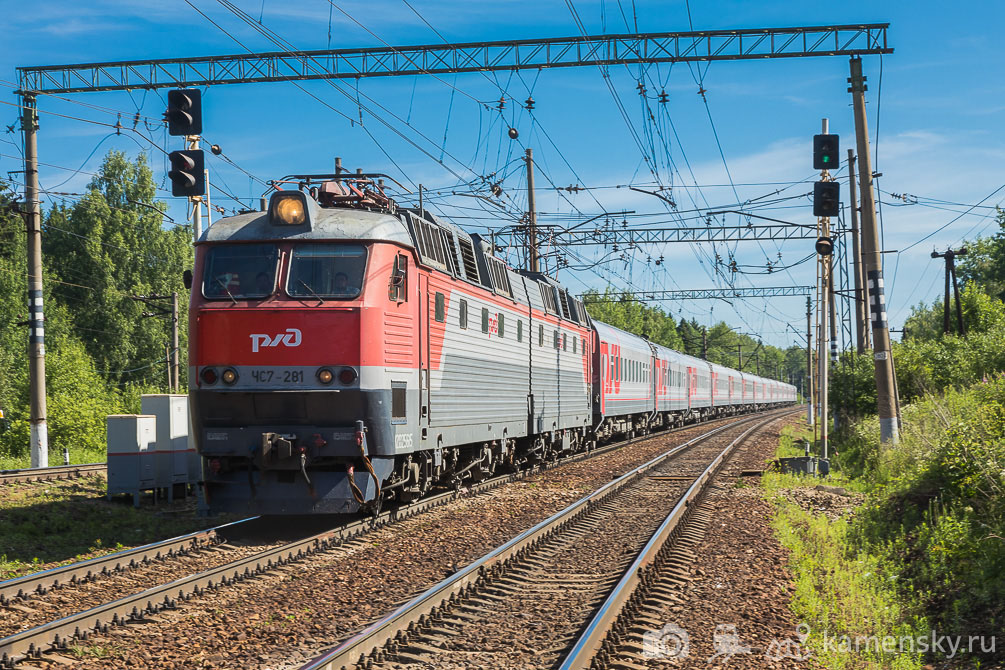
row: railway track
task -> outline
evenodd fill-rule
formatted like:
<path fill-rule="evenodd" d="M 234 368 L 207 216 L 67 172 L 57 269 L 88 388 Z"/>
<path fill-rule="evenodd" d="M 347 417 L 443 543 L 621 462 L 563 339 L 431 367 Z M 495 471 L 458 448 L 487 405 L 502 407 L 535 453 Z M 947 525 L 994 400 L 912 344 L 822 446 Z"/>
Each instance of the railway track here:
<path fill-rule="evenodd" d="M 104 474 L 107 470 L 105 463 L 83 464 L 54 466 L 39 468 L 0 470 L 0 485 L 10 483 L 21 482 L 25 483 L 73 479 L 92 474 Z"/>
<path fill-rule="evenodd" d="M 215 566 L 206 570 L 136 592 L 109 602 L 102 602 L 83 611 L 18 632 L 0 640 L 0 667 L 15 667 L 20 660 L 41 658 L 46 653 L 59 653 L 77 640 L 86 640 L 92 631 L 107 631 L 111 626 L 139 620 L 165 609 L 172 609 L 191 597 L 248 579 L 315 554 L 338 552 L 368 532 L 455 500 L 459 492 L 451 491 L 422 499 L 403 507 L 386 511 L 376 517 L 354 521 Z M 0 582 L 0 606 L 46 595 L 51 589 L 78 585 L 143 566 L 152 561 L 164 560 L 224 544 L 239 529 L 253 522 L 253 518 L 84 562 L 5 582 Z M 605 446 L 588 453 L 578 454 L 522 472 L 505 475 L 471 485 L 467 492 L 474 494 L 568 463 L 578 461 L 654 437 L 649 435 Z M 666 431 L 655 435 L 666 435 L 677 431 Z"/>
<path fill-rule="evenodd" d="M 336 670 L 340 668 L 427 667 L 514 667 L 532 657 L 542 668 L 556 664 L 570 646 L 578 659 L 590 657 L 586 664 L 567 667 L 589 667 L 598 637 L 609 629 L 608 621 L 619 617 L 623 600 L 629 598 L 641 568 L 652 563 L 652 556 L 683 528 L 689 514 L 731 452 L 751 434 L 788 413 L 742 418 L 678 445 L 606 485 L 482 557 L 307 665 L 302 670 Z M 577 640 L 583 628 L 593 636 Z"/>

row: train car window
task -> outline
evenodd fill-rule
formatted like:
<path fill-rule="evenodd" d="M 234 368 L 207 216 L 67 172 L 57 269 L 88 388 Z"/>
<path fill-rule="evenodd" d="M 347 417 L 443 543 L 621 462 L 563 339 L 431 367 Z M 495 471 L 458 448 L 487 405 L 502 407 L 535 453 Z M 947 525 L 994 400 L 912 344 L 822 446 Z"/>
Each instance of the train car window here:
<path fill-rule="evenodd" d="M 294 297 L 304 297 L 350 299 L 358 297 L 362 289 L 367 256 L 367 250 L 364 246 L 355 244 L 301 244 L 294 246 L 287 283 L 287 293 Z"/>
<path fill-rule="evenodd" d="M 460 300 L 459 313 L 459 324 L 461 329 L 468 329 L 468 305 L 467 300 Z"/>
<path fill-rule="evenodd" d="M 397 382 L 391 381 L 391 415 L 392 423 L 397 424 L 402 424 L 407 422 L 407 382 Z"/>
<path fill-rule="evenodd" d="M 481 315 L 481 327 L 483 333 L 489 333 L 489 310 L 486 308 L 482 308 Z"/>
<path fill-rule="evenodd" d="M 574 337 L 572 340 L 573 349 L 573 353 L 577 353 L 578 340 L 579 339 Z"/>
<path fill-rule="evenodd" d="M 587 353 L 587 347 L 586 338 L 582 338 L 582 351 L 584 354 Z"/>
<path fill-rule="evenodd" d="M 497 313 L 498 325 L 498 336 L 502 339 L 505 335 L 505 322 L 503 313 Z"/>
<path fill-rule="evenodd" d="M 203 272 L 202 292 L 205 298 L 215 300 L 260 299 L 271 295 L 275 290 L 277 268 L 279 255 L 277 246 L 273 244 L 236 244 L 232 245 L 216 245 L 209 248 Z"/>
<path fill-rule="evenodd" d="M 567 335 L 563 333 L 562 336 L 562 351 L 567 351 Z"/>
<path fill-rule="evenodd" d="M 445 298 L 444 294 L 440 292 L 435 292 L 435 320 L 438 322 L 445 322 Z"/>
<path fill-rule="evenodd" d="M 522 320 L 517 320 L 517 341 L 522 343 L 523 328 L 523 324 Z"/>
<path fill-rule="evenodd" d="M 543 325 L 539 325 L 539 346 L 542 347 L 544 346 L 544 330 Z"/>

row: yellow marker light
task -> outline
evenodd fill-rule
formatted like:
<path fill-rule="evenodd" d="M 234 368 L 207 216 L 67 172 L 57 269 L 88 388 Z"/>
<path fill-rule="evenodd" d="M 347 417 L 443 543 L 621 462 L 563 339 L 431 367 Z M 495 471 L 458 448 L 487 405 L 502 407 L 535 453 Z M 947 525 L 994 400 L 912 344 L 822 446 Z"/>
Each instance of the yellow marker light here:
<path fill-rule="evenodd" d="M 222 379 L 225 384 L 231 385 L 235 383 L 237 379 L 237 374 L 235 370 L 227 368 L 222 374 Z"/>
<path fill-rule="evenodd" d="M 292 193 L 290 196 L 279 198 L 275 201 L 274 212 L 276 222 L 288 225 L 301 225 L 306 223 L 306 214 L 303 201 L 301 197 Z"/>
<path fill-rule="evenodd" d="M 317 372 L 317 376 L 319 380 L 322 384 L 330 384 L 333 380 L 334 376 L 332 371 L 326 368 L 322 368 Z"/>

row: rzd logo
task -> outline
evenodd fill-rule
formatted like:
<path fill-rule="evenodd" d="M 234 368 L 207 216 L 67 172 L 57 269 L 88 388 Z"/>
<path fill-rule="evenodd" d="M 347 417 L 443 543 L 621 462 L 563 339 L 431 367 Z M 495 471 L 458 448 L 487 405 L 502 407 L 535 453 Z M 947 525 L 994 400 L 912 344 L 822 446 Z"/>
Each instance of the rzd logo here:
<path fill-rule="evenodd" d="M 301 344 L 302 338 L 302 334 L 300 330 L 295 328 L 287 328 L 285 333 L 280 333 L 273 336 L 266 334 L 251 334 L 250 337 L 252 341 L 252 352 L 258 352 L 261 347 L 276 347 L 281 344 L 290 347 L 297 347 Z"/>

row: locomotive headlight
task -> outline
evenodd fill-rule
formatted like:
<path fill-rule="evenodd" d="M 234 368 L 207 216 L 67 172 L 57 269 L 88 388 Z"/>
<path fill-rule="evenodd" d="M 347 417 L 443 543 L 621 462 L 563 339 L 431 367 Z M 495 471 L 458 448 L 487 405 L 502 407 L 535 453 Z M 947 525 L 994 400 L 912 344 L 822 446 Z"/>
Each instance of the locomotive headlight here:
<path fill-rule="evenodd" d="M 351 367 L 343 367 L 339 373 L 339 381 L 344 385 L 349 385 L 356 381 L 358 375 L 355 369 Z"/>
<path fill-rule="evenodd" d="M 330 369 L 326 368 L 320 368 L 317 372 L 317 377 L 320 383 L 326 385 L 331 384 L 334 378 L 334 374 Z"/>
<path fill-rule="evenodd" d="M 238 378 L 238 374 L 233 368 L 228 368 L 224 370 L 221 376 L 222 380 L 225 384 L 232 385 L 236 382 Z"/>
<path fill-rule="evenodd" d="M 211 385 L 215 384 L 218 379 L 218 375 L 215 369 L 208 367 L 202 370 L 201 374 L 201 378 L 203 382 L 207 385 Z"/>
<path fill-rule="evenodd" d="M 300 193 L 292 193 L 276 198 L 274 202 L 274 222 L 289 225 L 303 225 L 306 221 L 306 214 L 303 197 Z"/>

